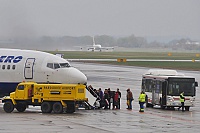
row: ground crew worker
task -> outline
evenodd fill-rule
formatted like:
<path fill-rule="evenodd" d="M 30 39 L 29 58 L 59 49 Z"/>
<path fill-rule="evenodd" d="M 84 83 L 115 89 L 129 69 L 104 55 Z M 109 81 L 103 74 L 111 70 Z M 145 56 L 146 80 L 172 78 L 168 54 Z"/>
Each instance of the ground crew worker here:
<path fill-rule="evenodd" d="M 142 90 L 141 92 L 138 99 L 139 99 L 140 108 L 139 112 L 144 112 L 144 106 L 146 95 Z"/>
<path fill-rule="evenodd" d="M 184 93 L 183 91 L 180 95 L 180 97 L 181 107 L 179 107 L 179 110 L 182 106 L 182 112 L 184 112 L 184 104 L 185 100 Z"/>
<path fill-rule="evenodd" d="M 134 99 L 133 100 L 133 95 L 131 91 L 130 92 L 130 88 L 128 88 L 127 91 L 127 104 L 128 108 L 126 109 L 132 110 L 132 102 Z"/>

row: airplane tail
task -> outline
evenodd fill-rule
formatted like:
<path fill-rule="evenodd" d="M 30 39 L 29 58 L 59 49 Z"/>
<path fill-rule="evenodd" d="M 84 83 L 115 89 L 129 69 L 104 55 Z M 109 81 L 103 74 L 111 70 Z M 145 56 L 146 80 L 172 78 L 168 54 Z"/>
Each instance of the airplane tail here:
<path fill-rule="evenodd" d="M 93 38 L 93 47 L 95 44 L 94 35 Z"/>

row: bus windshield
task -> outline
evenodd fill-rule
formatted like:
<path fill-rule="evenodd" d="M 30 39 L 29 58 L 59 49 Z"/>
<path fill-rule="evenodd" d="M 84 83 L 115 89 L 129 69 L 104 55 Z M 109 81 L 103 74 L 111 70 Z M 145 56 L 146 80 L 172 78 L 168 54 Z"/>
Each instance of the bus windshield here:
<path fill-rule="evenodd" d="M 167 93 L 169 95 L 175 96 L 179 96 L 181 92 L 184 92 L 184 96 L 195 96 L 195 79 L 191 78 L 169 78 Z"/>

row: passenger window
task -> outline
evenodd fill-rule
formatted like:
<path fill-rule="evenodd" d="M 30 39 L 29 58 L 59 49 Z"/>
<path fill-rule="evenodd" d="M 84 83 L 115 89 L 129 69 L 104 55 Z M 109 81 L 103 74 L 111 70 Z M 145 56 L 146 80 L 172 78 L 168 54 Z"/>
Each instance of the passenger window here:
<path fill-rule="evenodd" d="M 7 69 L 9 70 L 10 69 L 10 65 L 7 65 Z"/>
<path fill-rule="evenodd" d="M 58 63 L 54 63 L 54 69 L 56 69 L 60 68 L 60 65 Z"/>
<path fill-rule="evenodd" d="M 53 63 L 47 63 L 47 67 L 50 68 L 54 69 L 53 68 Z"/>
<path fill-rule="evenodd" d="M 5 65 L 2 65 L 2 69 L 5 69 Z"/>
<path fill-rule="evenodd" d="M 13 65 L 12 67 L 13 71 L 15 69 L 15 65 Z"/>
<path fill-rule="evenodd" d="M 24 85 L 19 85 L 18 88 L 18 90 L 24 90 Z"/>

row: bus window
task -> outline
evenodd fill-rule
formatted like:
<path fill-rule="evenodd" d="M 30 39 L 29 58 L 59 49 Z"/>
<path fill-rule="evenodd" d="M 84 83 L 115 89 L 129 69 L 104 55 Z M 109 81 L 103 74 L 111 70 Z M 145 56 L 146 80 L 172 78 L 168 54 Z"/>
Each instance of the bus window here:
<path fill-rule="evenodd" d="M 147 92 L 146 84 L 145 83 L 145 79 L 142 79 L 142 90 L 146 92 Z"/>
<path fill-rule="evenodd" d="M 172 95 L 173 93 L 173 89 L 172 84 L 169 84 L 168 93 L 168 95 Z"/>
<path fill-rule="evenodd" d="M 173 78 L 169 79 L 169 87 L 167 91 L 169 95 L 170 94 L 175 96 L 179 96 L 181 92 L 184 92 L 184 96 L 195 96 L 195 79 L 193 78 Z"/>
<path fill-rule="evenodd" d="M 142 82 L 142 89 L 145 89 L 145 92 L 152 92 L 152 79 L 143 79 Z"/>
<path fill-rule="evenodd" d="M 162 93 L 162 82 L 160 81 L 156 81 L 156 93 Z"/>

